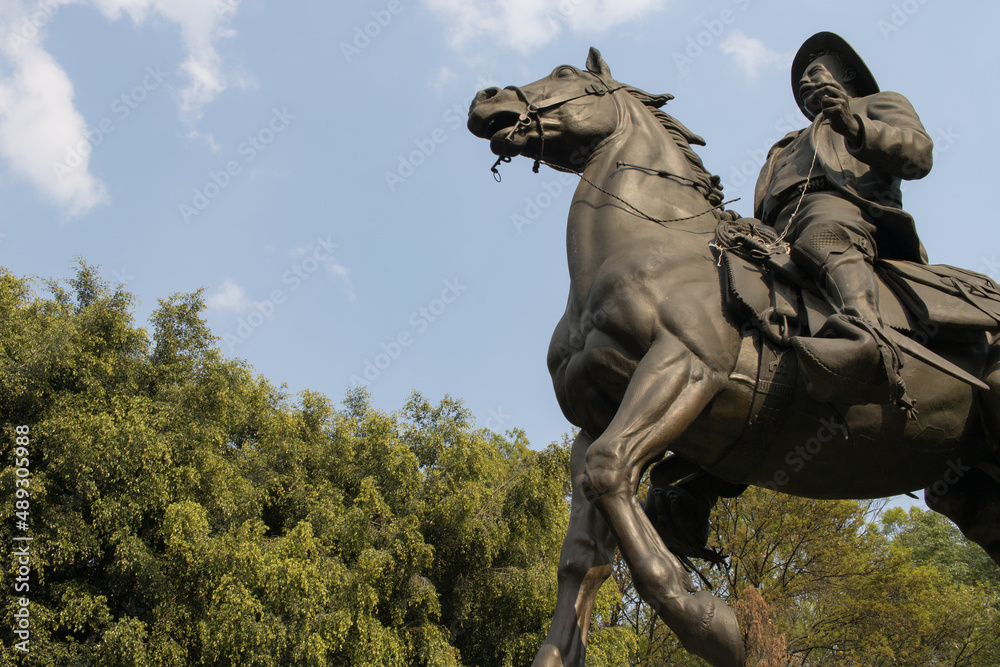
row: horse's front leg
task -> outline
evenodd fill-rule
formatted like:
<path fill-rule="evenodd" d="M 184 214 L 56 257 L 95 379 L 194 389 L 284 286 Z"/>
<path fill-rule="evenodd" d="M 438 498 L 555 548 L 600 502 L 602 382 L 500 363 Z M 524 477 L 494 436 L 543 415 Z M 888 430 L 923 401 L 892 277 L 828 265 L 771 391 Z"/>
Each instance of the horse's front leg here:
<path fill-rule="evenodd" d="M 544 643 L 532 663 L 532 667 L 583 667 L 585 663 L 585 652 L 592 611 L 598 590 L 611 573 L 615 546 L 613 537 L 602 516 L 586 498 L 582 490 L 582 482 L 585 471 L 587 450 L 594 440 L 582 430 L 574 442 L 571 455 L 572 505 L 568 530 L 562 548 L 558 569 L 558 589 L 556 610 Z"/>
<path fill-rule="evenodd" d="M 587 496 L 605 518 L 630 569 L 636 589 L 676 634 L 685 648 L 716 666 L 741 667 L 745 661 L 742 638 L 734 613 L 721 601 L 704 590 L 692 595 L 689 577 L 676 557 L 665 547 L 634 496 L 644 465 L 660 458 L 728 382 L 728 371 L 711 369 L 676 338 L 665 337 L 651 347 L 638 366 L 616 415 L 607 429 L 589 448 L 583 485 Z"/>

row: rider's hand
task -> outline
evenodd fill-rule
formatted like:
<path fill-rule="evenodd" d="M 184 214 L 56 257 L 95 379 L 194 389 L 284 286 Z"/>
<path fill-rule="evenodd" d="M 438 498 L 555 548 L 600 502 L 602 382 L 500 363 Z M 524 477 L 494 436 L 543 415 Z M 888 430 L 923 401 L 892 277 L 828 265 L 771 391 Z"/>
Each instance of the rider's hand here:
<path fill-rule="evenodd" d="M 859 143 L 861 128 L 857 119 L 849 110 L 849 102 L 850 98 L 845 89 L 838 82 L 820 84 L 814 92 L 820 101 L 824 118 L 828 120 L 833 130 L 845 137 L 849 143 L 855 144 Z"/>

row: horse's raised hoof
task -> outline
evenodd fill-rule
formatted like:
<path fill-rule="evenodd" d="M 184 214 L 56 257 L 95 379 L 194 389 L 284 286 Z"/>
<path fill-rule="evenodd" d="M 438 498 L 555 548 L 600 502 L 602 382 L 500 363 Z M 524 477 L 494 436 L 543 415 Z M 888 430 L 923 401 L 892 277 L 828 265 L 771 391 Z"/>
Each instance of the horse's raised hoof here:
<path fill-rule="evenodd" d="M 559 649 L 555 646 L 550 644 L 543 644 L 536 655 L 530 667 L 569 667 L 564 665 Z"/>
<path fill-rule="evenodd" d="M 722 601 L 706 591 L 700 591 L 684 600 L 684 625 L 675 631 L 685 649 L 701 657 L 715 667 L 745 667 L 745 657 L 743 639 L 735 613 Z"/>

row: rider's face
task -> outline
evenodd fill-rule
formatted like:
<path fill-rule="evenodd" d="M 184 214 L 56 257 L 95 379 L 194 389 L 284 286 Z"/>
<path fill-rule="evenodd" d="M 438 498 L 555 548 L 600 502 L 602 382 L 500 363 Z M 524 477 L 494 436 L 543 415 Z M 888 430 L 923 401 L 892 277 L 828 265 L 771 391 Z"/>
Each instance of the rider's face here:
<path fill-rule="evenodd" d="M 838 87 L 850 95 L 850 90 L 844 85 L 853 78 L 850 72 L 846 71 L 839 58 L 833 55 L 823 55 L 813 60 L 806 68 L 799 82 L 799 95 L 804 107 L 815 114 L 822 108 L 821 100 L 814 94 L 817 89 L 827 85 Z"/>

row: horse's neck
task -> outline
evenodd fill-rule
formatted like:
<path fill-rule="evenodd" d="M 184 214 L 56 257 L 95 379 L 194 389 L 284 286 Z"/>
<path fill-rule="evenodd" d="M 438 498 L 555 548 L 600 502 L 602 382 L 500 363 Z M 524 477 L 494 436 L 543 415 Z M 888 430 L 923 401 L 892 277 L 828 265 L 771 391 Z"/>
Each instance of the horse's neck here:
<path fill-rule="evenodd" d="M 692 252 L 711 241 L 717 220 L 702 192 L 685 180 L 661 177 L 647 170 L 659 170 L 689 178 L 695 176 L 687 159 L 664 128 L 647 112 L 633 110 L 621 132 L 608 138 L 591 156 L 576 191 L 570 211 L 567 233 L 567 248 L 571 276 L 579 288 L 588 284 L 609 256 L 660 247 L 690 248 Z M 620 162 L 644 168 L 618 167 Z"/>

